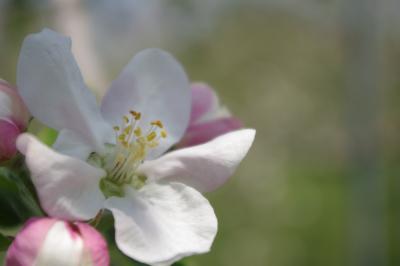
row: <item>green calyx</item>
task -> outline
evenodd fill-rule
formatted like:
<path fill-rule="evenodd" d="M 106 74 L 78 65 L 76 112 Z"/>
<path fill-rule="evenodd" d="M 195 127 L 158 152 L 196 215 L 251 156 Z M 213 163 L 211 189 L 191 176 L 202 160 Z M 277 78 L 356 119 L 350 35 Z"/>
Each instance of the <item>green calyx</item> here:
<path fill-rule="evenodd" d="M 125 194 L 123 185 L 119 184 L 117 184 L 111 180 L 105 177 L 100 180 L 100 188 L 106 198 L 112 197 L 113 196 L 120 197 L 124 197 Z"/>
<path fill-rule="evenodd" d="M 138 190 L 144 186 L 147 180 L 147 176 L 139 175 L 141 176 L 136 176 L 132 179 L 130 183 L 117 183 L 113 180 L 108 177 L 105 177 L 100 180 L 100 188 L 106 198 L 113 197 L 111 196 L 120 197 L 124 197 L 125 195 L 124 186 L 128 185 L 129 186 L 130 186 L 136 190 Z"/>

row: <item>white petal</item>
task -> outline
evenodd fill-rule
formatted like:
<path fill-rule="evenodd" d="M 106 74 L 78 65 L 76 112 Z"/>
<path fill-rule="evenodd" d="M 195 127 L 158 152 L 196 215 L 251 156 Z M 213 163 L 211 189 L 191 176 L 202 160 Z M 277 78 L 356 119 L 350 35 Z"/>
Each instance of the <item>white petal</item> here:
<path fill-rule="evenodd" d="M 32 115 L 45 124 L 57 130 L 66 129 L 72 130 L 83 136 L 90 145 L 100 150 L 103 143 L 107 141 L 112 134 L 111 128 L 103 119 L 97 106 L 95 98 L 86 87 L 76 62 L 71 52 L 71 40 L 51 30 L 46 29 L 39 33 L 30 35 L 24 40 L 19 59 L 17 71 L 17 86 L 20 93 Z"/>
<path fill-rule="evenodd" d="M 222 185 L 233 173 L 238 165 L 246 155 L 253 142 L 255 135 L 255 130 L 251 129 L 244 129 L 231 132 L 218 137 L 211 141 L 204 144 L 174 151 L 168 153 L 158 159 L 151 161 L 147 161 L 140 167 L 138 171 L 144 174 L 151 180 L 155 180 L 164 179 L 165 181 L 180 182 L 193 187 L 202 192 L 212 191 Z"/>
<path fill-rule="evenodd" d="M 90 165 L 83 161 L 64 155 L 58 153 L 54 151 L 40 142 L 34 137 L 28 134 L 22 134 L 17 140 L 17 147 L 21 153 L 25 155 L 27 165 L 31 173 L 32 180 L 37 190 L 42 207 L 49 215 L 54 217 L 71 220 L 86 220 L 94 217 L 101 208 L 105 199 L 99 187 L 100 179 L 105 175 L 104 171 Z"/>
<path fill-rule="evenodd" d="M 57 221 L 51 228 L 48 232 L 36 259 L 34 265 L 39 266 L 55 265 L 60 266 L 78 266 L 82 265 L 81 262 L 85 252 L 84 248 L 84 244 L 82 238 L 78 235 L 74 235 L 71 233 L 67 223 L 63 221 Z"/>
<path fill-rule="evenodd" d="M 53 149 L 63 154 L 74 157 L 81 160 L 86 160 L 90 154 L 93 150 L 85 141 L 82 136 L 73 131 L 66 129 L 60 131 L 57 138 L 55 143 L 53 145 Z"/>
<path fill-rule="evenodd" d="M 186 256 L 208 252 L 216 234 L 217 228 L 217 221 L 213 209 L 207 200 L 198 192 L 191 188 L 179 183 L 173 183 L 166 185 L 159 185 L 154 183 L 146 185 L 138 191 L 128 187 L 124 198 L 112 197 L 106 201 L 106 207 L 112 211 L 115 220 L 116 240 L 119 249 L 127 255 L 139 261 L 152 265 L 168 265 Z"/>
<path fill-rule="evenodd" d="M 140 125 L 145 133 L 150 121 L 161 120 L 166 128 L 169 137 L 160 141 L 160 145 L 152 151 L 151 158 L 154 158 L 166 151 L 172 145 L 180 140 L 186 129 L 189 121 L 191 104 L 190 93 L 190 86 L 187 76 L 179 63 L 169 54 L 163 51 L 156 49 L 146 49 L 135 56 L 125 68 L 117 79 L 113 82 L 111 87 L 103 99 L 101 108 L 103 116 L 113 125 L 117 126 L 121 123 L 123 115 L 129 114 L 129 110 L 137 111 L 142 113 L 142 119 Z"/>

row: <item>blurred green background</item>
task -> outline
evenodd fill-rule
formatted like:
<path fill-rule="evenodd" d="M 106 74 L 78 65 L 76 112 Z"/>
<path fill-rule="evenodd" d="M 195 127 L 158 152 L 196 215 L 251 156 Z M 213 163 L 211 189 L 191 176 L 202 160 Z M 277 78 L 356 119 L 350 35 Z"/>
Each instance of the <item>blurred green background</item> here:
<path fill-rule="evenodd" d="M 182 1 L 175 0 L 55 1 L 0 0 L 0 77 L 14 84 L 18 54 L 23 39 L 27 34 L 39 31 L 44 27 L 52 28 L 72 37 L 73 49 L 87 81 L 100 98 L 107 86 L 136 52 L 147 47 L 160 47 L 173 53 L 183 64 L 192 80 L 207 82 L 217 90 L 223 103 L 249 127 L 257 129 L 256 141 L 235 175 L 223 188 L 207 195 L 215 209 L 219 222 L 219 232 L 210 253 L 185 260 L 186 265 L 275 266 L 400 265 L 400 118 L 400 4 L 395 0 L 376 1 L 372 0 L 248 0 L 226 0 Z M 130 265 L 121 261 L 114 260 L 114 265 Z"/>

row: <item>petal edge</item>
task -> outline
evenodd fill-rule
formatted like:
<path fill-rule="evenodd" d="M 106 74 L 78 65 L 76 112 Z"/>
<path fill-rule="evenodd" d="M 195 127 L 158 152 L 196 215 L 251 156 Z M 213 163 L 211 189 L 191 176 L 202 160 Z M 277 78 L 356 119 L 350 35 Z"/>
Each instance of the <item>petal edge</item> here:
<path fill-rule="evenodd" d="M 202 192 L 208 192 L 214 190 L 226 182 L 246 155 L 252 145 L 255 135 L 255 129 L 242 129 L 225 134 L 214 139 L 204 144 L 177 150 L 168 153 L 158 159 L 152 161 L 148 161 L 141 165 L 138 171 L 147 176 L 152 181 L 162 180 L 165 182 L 180 182 L 192 187 Z"/>
<path fill-rule="evenodd" d="M 103 170 L 93 167 L 85 162 L 65 155 L 59 154 L 43 144 L 30 134 L 24 133 L 17 138 L 17 147 L 20 152 L 25 155 L 26 163 L 31 173 L 32 182 L 34 183 L 43 209 L 51 216 L 68 220 L 87 220 L 94 217 L 101 208 L 105 199 L 99 187 L 99 181 L 106 174 Z"/>
<path fill-rule="evenodd" d="M 169 265 L 186 256 L 208 252 L 217 232 L 217 221 L 213 210 L 207 199 L 194 189 L 179 183 L 172 183 L 168 185 L 148 184 L 138 191 L 127 188 L 126 194 L 128 198 L 117 198 L 113 197 L 107 200 L 105 206 L 112 211 L 115 220 L 116 240 L 119 249 L 127 255 L 139 261 L 152 265 Z"/>

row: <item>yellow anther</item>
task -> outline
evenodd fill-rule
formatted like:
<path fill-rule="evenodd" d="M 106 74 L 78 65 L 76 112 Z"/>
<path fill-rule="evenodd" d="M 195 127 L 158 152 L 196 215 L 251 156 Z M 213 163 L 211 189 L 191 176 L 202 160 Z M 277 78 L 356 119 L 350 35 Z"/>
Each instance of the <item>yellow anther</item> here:
<path fill-rule="evenodd" d="M 167 132 L 163 124 L 160 120 L 151 121 L 148 129 L 144 133 L 138 125 L 141 118 L 141 113 L 131 110 L 127 114 L 122 117 L 122 125 L 113 127 L 116 136 L 115 155 L 116 155 L 111 166 L 107 168 L 109 177 L 117 184 L 126 184 L 131 183 L 134 181 L 136 174 L 135 172 L 138 166 L 143 162 L 147 155 L 149 150 L 158 146 L 161 138 L 167 138 Z M 144 184 L 144 180 L 140 180 L 140 184 Z"/>
<path fill-rule="evenodd" d="M 132 126 L 130 125 L 124 129 L 124 134 L 128 135 L 128 133 L 129 135 L 132 129 Z"/>
<path fill-rule="evenodd" d="M 157 137 L 157 135 L 154 131 L 150 133 L 149 133 L 146 138 L 147 138 L 147 142 L 148 140 L 149 142 L 153 140 Z"/>
<path fill-rule="evenodd" d="M 151 122 L 151 125 L 156 126 L 160 128 L 163 128 L 164 127 L 161 121 L 160 120 L 156 120 L 156 121 Z"/>
<path fill-rule="evenodd" d="M 140 127 L 137 127 L 134 131 L 134 133 L 136 137 L 140 137 L 142 135 L 142 131 Z"/>
<path fill-rule="evenodd" d="M 135 112 L 137 111 L 130 110 L 130 114 L 136 119 L 134 120 L 140 120 L 141 116 L 141 113 L 139 112 Z"/>
<path fill-rule="evenodd" d="M 118 140 L 120 141 L 124 141 L 126 137 L 126 135 L 125 134 L 121 134 L 118 136 Z"/>

